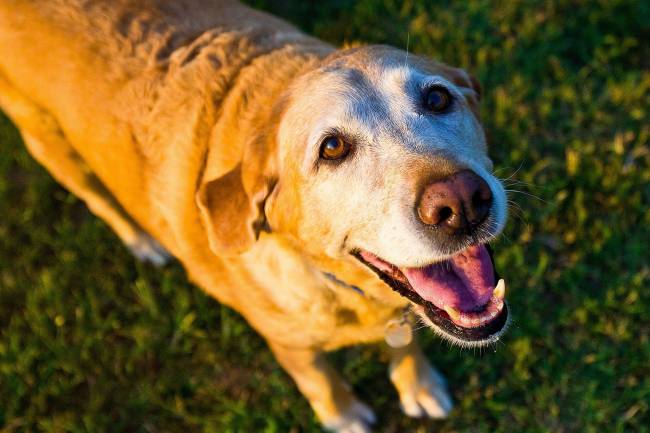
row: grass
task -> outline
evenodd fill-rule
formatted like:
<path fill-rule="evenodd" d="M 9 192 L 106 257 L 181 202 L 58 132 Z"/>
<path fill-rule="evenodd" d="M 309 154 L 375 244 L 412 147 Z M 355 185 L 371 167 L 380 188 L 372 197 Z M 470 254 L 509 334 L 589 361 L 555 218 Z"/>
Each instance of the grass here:
<path fill-rule="evenodd" d="M 429 55 L 471 70 L 485 86 L 482 113 L 499 176 L 509 179 L 512 204 L 510 226 L 495 247 L 497 263 L 510 282 L 509 297 L 516 322 L 498 347 L 480 352 L 450 348 L 425 330 L 417 334 L 434 362 L 446 375 L 458 406 L 446 421 L 411 421 L 399 413 L 396 394 L 386 378 L 385 355 L 376 347 L 356 347 L 332 355 L 333 360 L 379 415 L 379 432 L 650 432 L 650 180 L 649 115 L 650 3 L 642 1 L 456 2 L 449 1 L 333 0 L 314 6 L 311 2 L 258 0 L 252 3 L 292 21 L 306 31 L 337 44 L 346 42 L 387 43 Z M 81 202 L 57 185 L 26 153 L 16 130 L 0 115 L 0 432 L 316 432 L 321 431 L 308 405 L 261 340 L 237 313 L 216 303 L 186 281 L 184 273 L 177 264 L 161 271 L 136 262 L 104 223 L 90 215 Z"/>

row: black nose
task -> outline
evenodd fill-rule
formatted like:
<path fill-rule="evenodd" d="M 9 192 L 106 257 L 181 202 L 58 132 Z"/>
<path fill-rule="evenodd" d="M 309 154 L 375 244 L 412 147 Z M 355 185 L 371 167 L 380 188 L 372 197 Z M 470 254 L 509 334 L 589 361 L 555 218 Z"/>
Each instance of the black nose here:
<path fill-rule="evenodd" d="M 421 221 L 425 224 L 438 227 L 450 234 L 456 234 L 460 232 L 466 232 L 477 226 L 487 218 L 492 202 L 492 193 L 487 183 L 475 173 L 469 170 L 464 170 L 453 174 L 426 187 L 419 201 L 417 210 Z"/>

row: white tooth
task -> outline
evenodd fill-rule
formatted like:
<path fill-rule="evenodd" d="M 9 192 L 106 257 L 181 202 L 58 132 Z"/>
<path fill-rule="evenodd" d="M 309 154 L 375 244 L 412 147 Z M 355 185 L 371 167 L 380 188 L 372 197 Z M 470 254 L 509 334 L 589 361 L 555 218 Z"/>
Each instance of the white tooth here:
<path fill-rule="evenodd" d="M 505 295 L 505 290 L 506 288 L 504 279 L 500 279 L 497 284 L 493 292 L 494 296 L 498 298 L 503 299 Z"/>
<path fill-rule="evenodd" d="M 457 321 L 460 319 L 460 312 L 457 310 L 450 306 L 445 306 L 444 309 L 450 317 L 452 320 Z"/>

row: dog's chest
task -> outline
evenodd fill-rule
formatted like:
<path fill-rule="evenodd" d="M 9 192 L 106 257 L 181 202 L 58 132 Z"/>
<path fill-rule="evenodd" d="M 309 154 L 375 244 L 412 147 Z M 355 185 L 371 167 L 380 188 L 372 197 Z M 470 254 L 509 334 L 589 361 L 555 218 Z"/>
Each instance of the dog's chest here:
<path fill-rule="evenodd" d="M 338 347 L 383 339 L 386 325 L 390 320 L 400 316 L 403 306 L 379 301 L 370 295 L 334 281 L 299 256 L 270 240 L 259 239 L 256 254 L 245 254 L 245 271 L 250 277 L 245 296 L 234 296 L 239 299 L 233 307 L 242 312 L 251 323 L 265 334 L 273 328 L 272 335 L 277 336 L 288 344 L 300 342 L 310 342 L 326 349 L 334 349 Z"/>

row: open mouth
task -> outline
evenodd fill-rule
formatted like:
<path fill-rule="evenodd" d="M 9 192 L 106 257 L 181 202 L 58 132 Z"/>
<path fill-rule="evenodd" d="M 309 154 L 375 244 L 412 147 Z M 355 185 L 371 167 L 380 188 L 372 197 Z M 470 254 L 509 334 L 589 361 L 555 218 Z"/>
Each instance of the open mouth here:
<path fill-rule="evenodd" d="M 369 252 L 360 250 L 352 254 L 377 274 L 386 284 L 418 306 L 415 311 L 426 318 L 444 337 L 461 344 L 471 346 L 481 346 L 495 342 L 503 334 L 509 321 L 508 309 L 505 300 L 505 282 L 498 277 L 489 247 L 487 244 L 471 246 L 446 260 L 418 268 L 398 267 Z"/>

